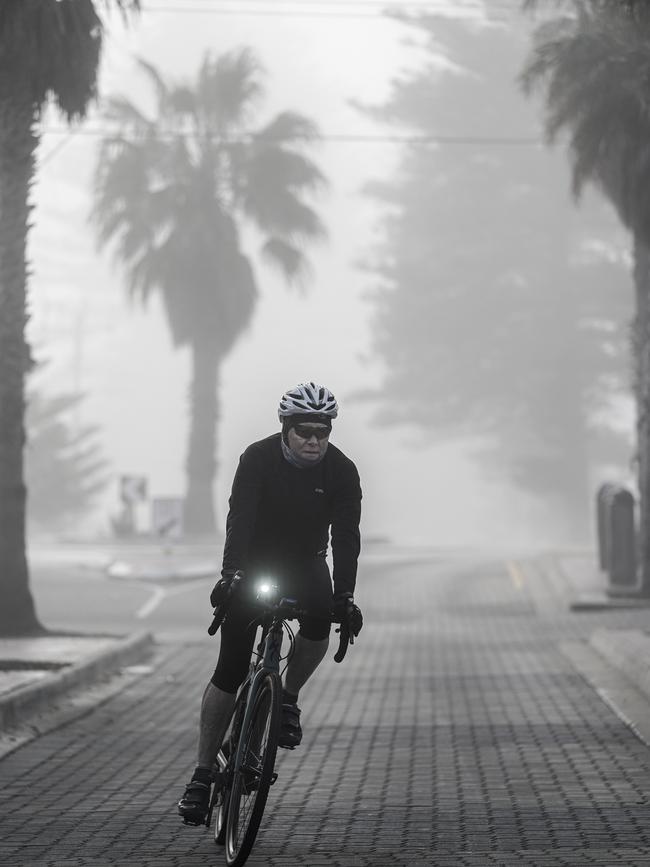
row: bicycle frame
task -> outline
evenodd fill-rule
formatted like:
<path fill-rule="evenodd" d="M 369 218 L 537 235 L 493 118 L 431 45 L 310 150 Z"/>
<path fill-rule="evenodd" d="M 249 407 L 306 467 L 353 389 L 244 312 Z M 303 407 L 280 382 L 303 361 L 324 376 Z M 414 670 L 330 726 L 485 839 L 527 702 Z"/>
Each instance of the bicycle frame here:
<path fill-rule="evenodd" d="M 262 634 L 257 645 L 256 659 L 251 659 L 249 672 L 239 691 L 233 712 L 233 718 L 240 709 L 242 698 L 245 694 L 245 704 L 244 713 L 237 725 L 237 750 L 226 759 L 222 749 L 218 751 L 216 762 L 219 775 L 227 774 L 242 761 L 243 746 L 239 738 L 239 731 L 246 729 L 253 711 L 258 683 L 269 673 L 280 674 L 281 651 L 284 634 L 284 623 L 287 613 L 296 616 L 303 613 L 294 608 L 296 601 L 282 598 L 277 607 L 268 606 L 269 610 L 262 617 Z M 205 823 L 206 827 L 210 825 L 216 802 L 212 798 Z M 286 607 L 281 603 L 290 603 Z M 215 794 L 219 787 L 215 786 Z"/>
<path fill-rule="evenodd" d="M 258 647 L 258 651 L 263 646 L 262 658 L 252 662 L 248 677 L 242 686 L 242 692 L 247 689 L 246 705 L 244 715 L 241 724 L 241 729 L 245 730 L 249 722 L 254 706 L 258 683 L 269 673 L 276 673 L 279 677 L 280 667 L 281 649 L 284 630 L 284 619 L 281 613 L 276 613 L 267 629 L 263 626 L 263 632 Z M 234 760 L 234 767 L 238 765 L 242 758 L 243 744 L 239 740 Z"/>

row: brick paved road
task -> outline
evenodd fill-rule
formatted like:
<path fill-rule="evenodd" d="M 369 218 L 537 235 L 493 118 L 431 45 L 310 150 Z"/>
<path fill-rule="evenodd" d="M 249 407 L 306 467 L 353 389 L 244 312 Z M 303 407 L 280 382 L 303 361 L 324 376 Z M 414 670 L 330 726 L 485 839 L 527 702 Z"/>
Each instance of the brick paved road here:
<path fill-rule="evenodd" d="M 597 625 L 646 627 L 647 612 L 571 615 L 555 604 L 557 593 L 540 606 L 545 591 L 535 570 L 521 583 L 502 562 L 456 560 L 367 568 L 360 597 L 368 623 L 344 665 L 325 664 L 302 698 L 306 737 L 300 751 L 280 754 L 279 775 L 250 865 L 332 867 L 533 865 L 540 867 L 595 865 L 650 865 L 650 751 L 582 679 L 559 648 L 560 640 L 587 636 Z M 100 867 L 104 865 L 183 867 L 224 863 L 208 831 L 182 827 L 174 806 L 192 765 L 198 697 L 209 674 L 215 645 L 199 637 L 196 644 L 175 647 L 150 677 L 139 679 L 94 712 L 17 750 L 1 761 L 0 864 L 39 867 Z"/>

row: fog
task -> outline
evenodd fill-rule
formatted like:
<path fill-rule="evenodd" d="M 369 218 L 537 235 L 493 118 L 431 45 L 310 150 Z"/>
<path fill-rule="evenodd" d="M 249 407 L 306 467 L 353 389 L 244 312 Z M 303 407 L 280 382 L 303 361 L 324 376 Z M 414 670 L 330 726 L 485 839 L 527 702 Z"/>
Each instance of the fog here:
<path fill-rule="evenodd" d="M 246 45 L 254 49 L 268 75 L 259 121 L 288 107 L 314 118 L 325 138 L 312 153 L 330 185 L 314 202 L 330 236 L 326 242 L 308 250 L 313 274 L 303 294 L 292 289 L 256 257 L 256 237 L 243 235 L 244 252 L 253 258 L 260 295 L 251 325 L 222 365 L 215 502 L 218 526 L 223 527 L 230 485 L 237 460 L 247 444 L 277 431 L 277 404 L 282 393 L 297 382 L 312 380 L 326 384 L 337 396 L 341 409 L 331 440 L 358 464 L 364 492 L 363 532 L 367 537 L 386 536 L 395 541 L 444 545 L 537 545 L 571 541 L 549 518 L 543 503 L 472 458 L 466 438 L 429 435 L 406 424 L 390 427 L 376 425 L 377 407 L 359 398 L 359 391 L 380 389 L 387 378 L 384 362 L 373 350 L 373 278 L 360 265 L 376 242 L 382 206 L 361 192 L 364 185 L 395 173 L 404 145 L 388 139 L 397 134 L 352 104 L 377 105 L 387 100 L 393 80 L 424 61 L 416 32 L 378 14 L 379 6 L 320 4 L 290 4 L 281 3 L 286 15 L 260 15 L 270 4 L 186 2 L 158 0 L 126 27 L 117 14 L 110 17 L 100 83 L 101 96 L 122 93 L 146 108 L 151 94 L 135 67 L 136 56 L 155 64 L 169 81 L 193 78 L 206 49 L 217 54 Z M 92 203 L 92 178 L 103 121 L 99 107 L 70 134 L 54 114 L 44 117 L 29 255 L 32 266 L 29 338 L 37 359 L 46 363 L 33 380 L 43 392 L 80 391 L 87 397 L 72 413 L 71 425 L 98 425 L 98 441 L 109 461 L 113 480 L 95 506 L 67 535 L 106 535 L 119 502 L 117 480 L 121 474 L 145 475 L 153 496 L 183 496 L 190 361 L 187 349 L 174 350 L 159 298 L 153 294 L 146 308 L 127 299 L 125 273 L 98 249 L 88 217 Z M 566 218 L 577 222 L 562 154 L 555 154 L 559 185 L 566 189 Z M 491 134 L 542 137 L 539 126 L 514 130 L 506 118 Z M 486 135 L 466 115 L 464 128 L 446 129 L 447 136 Z M 612 228 L 611 246 L 624 256 L 625 240 Z M 629 410 L 623 394 L 620 426 L 630 428 Z M 502 25 L 507 27 L 513 6 L 502 4 Z M 458 4 L 429 3 L 442 13 Z"/>

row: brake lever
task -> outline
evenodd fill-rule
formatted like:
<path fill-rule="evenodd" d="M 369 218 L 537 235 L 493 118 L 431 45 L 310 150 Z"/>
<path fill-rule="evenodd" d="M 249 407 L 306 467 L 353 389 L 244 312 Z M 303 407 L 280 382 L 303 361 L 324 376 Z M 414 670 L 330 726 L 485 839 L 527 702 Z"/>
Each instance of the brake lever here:
<path fill-rule="evenodd" d="M 339 647 L 334 657 L 335 662 L 339 663 L 343 661 L 347 652 L 348 646 L 350 643 L 351 633 L 349 629 L 349 624 L 342 622 L 336 632 L 340 633 Z"/>
<path fill-rule="evenodd" d="M 208 628 L 208 634 L 212 636 L 215 635 L 222 623 L 225 618 L 225 612 L 222 605 L 214 610 L 214 616 L 212 622 Z"/>

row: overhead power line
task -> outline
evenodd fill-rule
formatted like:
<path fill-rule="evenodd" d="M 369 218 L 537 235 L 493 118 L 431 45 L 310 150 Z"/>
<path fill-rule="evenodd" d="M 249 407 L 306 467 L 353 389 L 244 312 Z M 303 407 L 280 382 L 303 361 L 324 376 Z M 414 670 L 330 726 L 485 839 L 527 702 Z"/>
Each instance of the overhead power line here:
<path fill-rule="evenodd" d="M 314 143 L 348 143 L 435 144 L 458 145 L 486 144 L 508 146 L 532 146 L 545 144 L 539 135 L 494 136 L 464 135 L 367 134 L 341 133 L 330 133 L 317 136 Z M 75 134 L 90 137 L 110 137 L 120 133 L 114 128 L 96 128 L 89 129 L 78 129 Z M 70 135 L 70 130 L 65 127 L 45 127 L 40 130 L 41 135 Z M 255 136 L 251 135 L 224 140 L 230 144 L 250 142 Z M 184 130 L 166 131 L 164 138 L 176 136 L 191 136 Z M 273 138 L 255 137 L 256 141 L 277 143 L 284 140 Z"/>
<path fill-rule="evenodd" d="M 46 164 L 58 154 L 72 139 L 78 132 L 78 130 L 69 130 L 67 136 L 61 139 L 45 154 L 39 158 L 38 162 L 41 167 Z"/>
<path fill-rule="evenodd" d="M 172 13 L 182 15 L 211 15 L 227 17 L 258 17 L 292 19 L 302 18 L 361 19 L 382 21 L 386 22 L 390 20 L 389 16 L 383 13 L 347 12 L 335 12 L 299 11 L 287 13 L 278 11 L 251 9 L 216 9 L 212 10 L 188 7 L 149 7 L 146 11 L 156 14 L 161 13 Z M 491 15 L 490 21 L 505 23 L 512 20 L 512 17 L 499 16 Z M 470 20 L 479 20 L 480 16 L 467 14 L 462 16 L 456 15 L 457 19 Z M 432 12 L 429 14 L 440 14 Z"/>
<path fill-rule="evenodd" d="M 522 3 L 517 0 L 500 0 L 483 4 L 475 2 L 471 3 L 453 2 L 453 0 L 191 0 L 198 5 L 214 6 L 231 5 L 254 5 L 261 8 L 277 8 L 280 4 L 286 7 L 295 6 L 300 8 L 313 7 L 343 7 L 402 8 L 409 7 L 426 9 L 431 8 L 442 8 L 446 10 L 456 11 L 463 10 L 501 9 L 514 11 L 522 8 Z M 149 8 L 148 4 L 144 2 L 142 7 Z M 155 0 L 159 3 L 166 0 Z"/>
<path fill-rule="evenodd" d="M 172 9 L 176 10 L 195 9 L 205 12 L 219 12 L 225 8 L 235 11 L 244 10 L 251 7 L 255 10 L 285 14 L 290 14 L 305 11 L 335 12 L 355 10 L 362 10 L 381 13 L 386 12 L 409 11 L 463 13 L 481 13 L 485 12 L 514 13 L 522 11 L 520 4 L 504 2 L 497 3 L 486 6 L 454 3 L 449 0 L 427 0 L 423 3 L 416 0 L 343 0 L 312 0 L 308 2 L 301 0 L 279 0 L 279 2 L 266 3 L 261 0 L 209 0 L 202 4 L 200 0 L 192 0 L 188 3 L 179 4 L 177 0 L 155 0 L 151 3 L 143 3 L 142 8 L 144 12 L 154 9 Z"/>
<path fill-rule="evenodd" d="M 435 3 L 403 3 L 359 2 L 341 3 L 332 8 L 332 2 L 299 4 L 288 5 L 284 0 L 285 8 L 264 6 L 259 0 L 248 0 L 254 5 L 246 5 L 246 0 L 239 0 L 235 6 L 233 0 L 224 0 L 229 5 L 223 5 L 223 0 L 219 0 L 219 5 L 204 5 L 152 4 L 143 6 L 143 13 L 173 13 L 179 15 L 208 15 L 289 18 L 357 18 L 387 20 L 389 13 L 401 12 L 407 15 L 415 13 L 430 14 L 452 14 L 456 17 L 465 19 L 481 17 L 483 12 L 487 12 L 492 20 L 507 21 L 513 16 L 521 11 L 517 6 L 507 5 L 491 6 L 486 11 L 478 7 L 461 6 L 447 2 Z M 191 0 L 196 4 L 197 0 Z"/>

